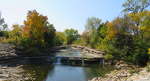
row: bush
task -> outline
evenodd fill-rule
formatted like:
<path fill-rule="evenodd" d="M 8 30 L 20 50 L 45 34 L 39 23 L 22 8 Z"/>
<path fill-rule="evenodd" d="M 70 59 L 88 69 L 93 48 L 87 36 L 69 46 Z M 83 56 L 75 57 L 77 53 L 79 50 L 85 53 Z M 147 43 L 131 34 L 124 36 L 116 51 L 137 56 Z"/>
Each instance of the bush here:
<path fill-rule="evenodd" d="M 138 65 L 143 66 L 147 64 L 149 57 L 148 59 L 148 54 L 144 54 L 136 53 L 138 54 L 134 54 L 133 58 L 133 62 Z"/>
<path fill-rule="evenodd" d="M 107 54 L 103 57 L 107 60 L 113 60 L 114 57 L 110 54 Z"/>
<path fill-rule="evenodd" d="M 147 63 L 146 69 L 149 73 L 150 71 L 150 63 Z"/>
<path fill-rule="evenodd" d="M 10 33 L 7 31 L 0 31 L 0 37 L 4 37 L 8 38 L 10 36 L 8 34 Z"/>
<path fill-rule="evenodd" d="M 29 56 L 36 56 L 41 54 L 40 50 L 38 48 L 34 47 L 31 47 L 27 49 L 24 49 L 24 53 Z"/>

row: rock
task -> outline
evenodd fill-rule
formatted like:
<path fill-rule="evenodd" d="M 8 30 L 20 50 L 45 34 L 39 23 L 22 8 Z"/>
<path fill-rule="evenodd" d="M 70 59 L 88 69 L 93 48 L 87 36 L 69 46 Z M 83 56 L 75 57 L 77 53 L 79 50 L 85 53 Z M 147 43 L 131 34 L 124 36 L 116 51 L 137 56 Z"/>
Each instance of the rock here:
<path fill-rule="evenodd" d="M 0 81 L 7 81 L 7 79 L 5 78 L 0 78 Z"/>
<path fill-rule="evenodd" d="M 9 76 L 9 74 L 0 74 L 0 78 L 8 78 Z"/>
<path fill-rule="evenodd" d="M 146 68 L 141 69 L 139 68 L 135 68 L 138 69 L 142 70 L 140 72 L 136 73 L 135 72 L 132 76 L 129 71 L 129 70 L 133 69 L 132 70 L 134 69 L 128 67 L 127 69 L 123 69 L 115 70 L 108 74 L 104 77 L 96 78 L 94 78 L 90 81 L 150 81 L 150 72 L 148 72 L 147 73 Z"/>
<path fill-rule="evenodd" d="M 11 56 L 16 56 L 15 51 L 16 53 L 15 46 L 11 44 L 4 44 L 0 43 L 0 57 Z"/>
<path fill-rule="evenodd" d="M 0 69 L 0 81 L 24 81 L 28 79 L 26 78 L 25 80 L 25 77 L 22 77 L 24 76 L 19 74 L 23 72 L 23 69 L 20 67 L 23 67 L 19 65 L 15 67 L 11 67 L 6 65 L 4 66 L 5 65 L 2 66 L 1 64 Z"/>
<path fill-rule="evenodd" d="M 7 67 L 1 67 L 1 69 L 7 69 Z"/>

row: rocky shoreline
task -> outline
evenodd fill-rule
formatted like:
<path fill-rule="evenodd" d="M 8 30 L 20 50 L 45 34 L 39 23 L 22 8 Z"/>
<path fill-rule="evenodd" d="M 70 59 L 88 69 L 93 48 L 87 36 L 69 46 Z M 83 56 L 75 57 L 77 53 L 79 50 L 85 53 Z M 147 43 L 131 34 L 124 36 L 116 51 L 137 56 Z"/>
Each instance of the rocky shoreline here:
<path fill-rule="evenodd" d="M 88 81 L 150 81 L 150 72 L 146 71 L 148 70 L 146 67 L 142 68 L 137 67 L 130 65 L 124 64 L 120 64 L 122 65 L 117 65 L 116 68 L 116 70 L 114 70 L 108 74 L 107 74 L 103 77 L 96 77 L 91 80 Z"/>
<path fill-rule="evenodd" d="M 26 73 L 25 69 L 24 71 L 24 66 L 25 66 L 31 63 L 31 64 L 34 63 L 32 64 L 40 63 L 44 64 L 51 63 L 51 59 L 50 56 L 47 55 L 43 56 L 39 56 L 41 55 L 37 56 L 29 57 L 22 54 L 18 53 L 18 49 L 21 50 L 21 49 L 12 44 L 4 43 L 0 43 L 0 81 L 34 81 L 32 77 L 31 77 L 29 73 Z M 51 49 L 50 51 L 54 52 L 62 48 L 66 48 L 63 46 L 59 47 L 56 47 Z"/>
<path fill-rule="evenodd" d="M 0 69 L 0 81 L 24 81 L 28 79 L 29 78 L 27 78 L 21 74 L 24 70 L 21 68 L 23 66 L 19 65 L 14 67 L 15 66 L 6 66 L 8 65 L 2 66 L 1 64 Z"/>
<path fill-rule="evenodd" d="M 11 44 L 1 44 L 0 42 L 0 81 L 22 81 L 26 79 L 27 78 L 23 77 L 24 76 L 19 74 L 23 72 L 22 65 L 19 65 L 15 63 L 14 64 L 15 60 L 13 59 L 17 58 L 16 49 L 15 51 L 15 46 Z"/>
<path fill-rule="evenodd" d="M 17 56 L 16 53 L 15 46 L 11 44 L 4 44 L 0 43 L 0 57 L 13 57 Z"/>
<path fill-rule="evenodd" d="M 94 49 L 88 47 L 76 45 L 72 45 L 71 47 L 82 50 L 89 53 L 93 54 L 97 54 L 104 55 L 105 53 L 106 52 Z"/>
<path fill-rule="evenodd" d="M 39 63 L 45 65 L 43 64 L 48 64 L 52 63 L 52 59 L 51 56 L 46 55 L 32 56 L 26 56 L 23 54 L 22 53 L 22 48 L 18 47 L 14 46 L 16 45 L 5 43 L 0 43 L 0 81 L 35 81 L 36 78 L 32 77 L 30 73 L 27 73 L 27 71 L 25 67 L 28 65 L 33 64 L 38 65 Z M 62 47 L 56 47 L 51 49 L 50 52 L 52 49 L 52 53 L 54 50 L 54 52 L 62 48 L 64 48 L 64 46 L 60 46 Z"/>

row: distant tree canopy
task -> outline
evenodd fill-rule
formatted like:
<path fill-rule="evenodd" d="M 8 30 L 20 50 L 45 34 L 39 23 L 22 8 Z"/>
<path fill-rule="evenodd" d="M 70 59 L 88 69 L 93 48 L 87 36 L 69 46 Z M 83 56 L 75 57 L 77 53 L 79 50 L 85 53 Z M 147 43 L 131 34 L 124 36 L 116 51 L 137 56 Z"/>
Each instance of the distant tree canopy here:
<path fill-rule="evenodd" d="M 19 24 L 15 24 L 11 27 L 13 28 L 12 31 L 9 32 L 9 38 L 11 38 L 12 42 L 15 42 L 16 44 L 20 43 L 20 41 L 22 37 L 22 28 Z"/>
<path fill-rule="evenodd" d="M 71 44 L 80 37 L 79 36 L 79 35 L 77 30 L 71 29 L 67 29 L 65 30 L 66 42 L 67 44 Z"/>
<path fill-rule="evenodd" d="M 7 25 L 4 20 L 4 17 L 3 19 L 0 12 L 0 31 L 5 31 L 7 29 Z"/>
<path fill-rule="evenodd" d="M 4 37 L 7 36 L 7 31 L 6 33 L 7 28 L 7 24 L 5 23 L 4 18 L 3 19 L 0 12 L 0 37 Z"/>
<path fill-rule="evenodd" d="M 93 31 L 97 29 L 98 29 L 99 25 L 100 27 L 101 21 L 99 18 L 93 17 L 91 17 L 87 19 L 87 22 L 85 26 L 86 31 Z"/>
<path fill-rule="evenodd" d="M 55 43 L 57 46 L 62 45 L 64 45 L 66 41 L 66 37 L 64 32 L 56 32 Z"/>
<path fill-rule="evenodd" d="M 97 30 L 101 24 L 101 20 L 99 18 L 93 17 L 89 17 L 91 18 L 88 18 L 85 26 L 85 30 L 83 36 L 85 40 L 86 38 L 86 43 L 89 43 L 94 49 L 94 42 L 98 41 L 97 40 L 96 38 L 97 34 Z M 86 36 L 85 34 L 86 32 Z M 89 40 L 89 38 L 90 38 L 90 39 Z"/>

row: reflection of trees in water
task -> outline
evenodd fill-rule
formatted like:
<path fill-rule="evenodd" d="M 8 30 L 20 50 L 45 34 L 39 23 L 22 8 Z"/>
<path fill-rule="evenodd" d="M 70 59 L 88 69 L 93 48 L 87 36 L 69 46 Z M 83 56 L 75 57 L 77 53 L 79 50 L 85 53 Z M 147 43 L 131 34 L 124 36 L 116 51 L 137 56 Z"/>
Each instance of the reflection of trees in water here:
<path fill-rule="evenodd" d="M 97 77 L 102 76 L 102 77 L 106 74 L 112 71 L 113 69 L 114 71 L 114 67 L 112 66 L 107 66 L 109 65 L 104 66 L 100 65 L 92 65 L 89 67 L 84 68 L 85 75 L 88 79 L 92 79 L 93 77 Z"/>
<path fill-rule="evenodd" d="M 23 75 L 29 79 L 25 81 L 45 81 L 45 79 L 46 79 L 49 72 L 50 71 L 53 71 L 52 69 L 55 67 L 52 65 L 47 65 L 35 64 L 32 64 L 28 65 L 24 65 L 23 68 L 25 71 L 23 74 L 25 74 Z M 53 72 L 50 72 L 51 73 Z"/>

